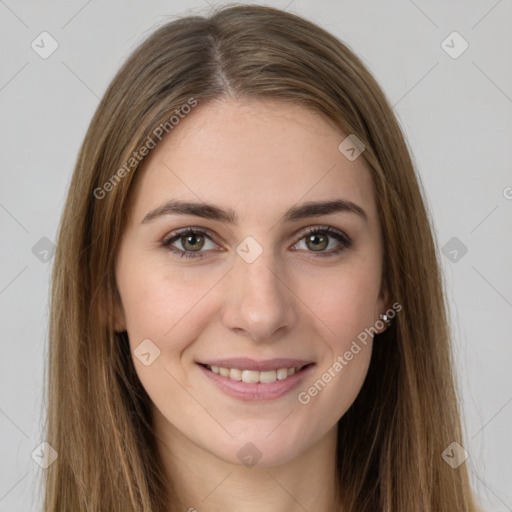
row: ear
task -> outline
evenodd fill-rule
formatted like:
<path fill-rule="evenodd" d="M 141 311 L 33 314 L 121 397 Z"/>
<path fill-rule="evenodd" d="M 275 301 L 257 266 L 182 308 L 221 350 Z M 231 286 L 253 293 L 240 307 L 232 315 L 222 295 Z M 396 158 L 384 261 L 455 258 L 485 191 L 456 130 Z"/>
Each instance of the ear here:
<path fill-rule="evenodd" d="M 383 322 L 380 315 L 384 314 L 392 308 L 392 301 L 391 294 L 389 288 L 385 282 L 383 281 L 376 305 L 375 318 L 375 323 L 379 322 L 379 324 L 384 323 L 384 326 L 378 330 L 378 335 L 388 329 L 389 325 L 388 323 Z"/>
<path fill-rule="evenodd" d="M 101 297 L 101 307 L 100 316 L 103 325 L 110 326 L 113 324 L 114 330 L 117 334 L 126 330 L 126 321 L 124 311 L 119 293 L 116 286 L 112 293 L 110 294 L 105 290 Z M 111 300 L 107 299 L 109 294 L 111 296 Z"/>
<path fill-rule="evenodd" d="M 126 321 L 123 307 L 120 298 L 115 301 L 113 314 L 114 324 L 114 330 L 119 333 L 125 331 L 126 331 Z"/>

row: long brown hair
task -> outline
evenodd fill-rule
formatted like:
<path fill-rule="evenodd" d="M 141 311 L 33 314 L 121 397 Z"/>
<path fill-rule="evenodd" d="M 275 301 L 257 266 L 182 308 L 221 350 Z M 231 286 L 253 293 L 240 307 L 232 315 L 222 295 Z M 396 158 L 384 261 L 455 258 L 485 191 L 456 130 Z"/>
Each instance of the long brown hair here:
<path fill-rule="evenodd" d="M 448 323 L 438 253 L 421 188 L 404 137 L 391 108 L 380 87 L 356 55 L 337 38 L 303 18 L 271 7 L 236 5 L 215 11 L 210 17 L 191 16 L 167 22 L 138 47 L 116 75 L 100 103 L 90 125 L 78 157 L 61 222 L 53 268 L 48 363 L 46 440 L 59 455 L 46 471 L 44 511 L 97 512 L 101 510 L 159 512 L 180 506 L 157 452 L 150 414 L 150 399 L 135 373 L 126 333 L 114 333 L 113 310 L 119 298 L 114 275 L 115 256 L 125 220 L 130 188 L 140 163 L 140 149 L 154 139 L 160 125 L 172 130 L 169 119 L 193 98 L 200 106 L 221 98 L 265 98 L 297 103 L 326 115 L 346 134 L 355 134 L 365 145 L 364 157 L 371 169 L 384 240 L 384 285 L 403 308 L 386 331 L 376 338 L 368 374 L 360 393 L 338 425 L 337 477 L 346 512 L 476 511 L 465 463 L 454 470 L 440 455 L 452 441 L 464 445 L 453 373 Z"/>

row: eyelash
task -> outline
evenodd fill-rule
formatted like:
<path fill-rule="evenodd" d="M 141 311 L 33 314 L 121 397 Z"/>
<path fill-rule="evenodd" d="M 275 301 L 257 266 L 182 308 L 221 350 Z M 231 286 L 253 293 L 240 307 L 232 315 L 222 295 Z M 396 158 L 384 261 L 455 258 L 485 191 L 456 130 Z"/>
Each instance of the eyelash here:
<path fill-rule="evenodd" d="M 184 251 L 171 245 L 174 242 L 185 236 L 200 234 L 206 236 L 216 243 L 214 239 L 208 230 L 191 228 L 189 227 L 170 234 L 169 237 L 165 238 L 161 243 L 164 247 L 182 258 L 201 258 L 205 256 L 202 253 L 209 251 Z M 350 247 L 352 243 L 351 239 L 342 232 L 329 226 L 319 226 L 312 228 L 308 228 L 301 236 L 294 245 L 301 241 L 305 237 L 319 233 L 326 234 L 340 242 L 340 246 L 333 250 L 326 252 L 320 251 L 315 254 L 320 257 L 329 257 L 337 255 L 345 249 Z M 315 253 L 315 251 L 309 251 L 307 252 Z"/>

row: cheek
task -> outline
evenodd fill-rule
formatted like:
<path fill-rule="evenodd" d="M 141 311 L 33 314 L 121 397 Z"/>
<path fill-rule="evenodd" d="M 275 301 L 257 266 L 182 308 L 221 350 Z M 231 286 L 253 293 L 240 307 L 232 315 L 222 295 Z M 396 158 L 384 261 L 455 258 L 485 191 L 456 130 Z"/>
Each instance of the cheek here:
<path fill-rule="evenodd" d="M 324 303 L 326 307 L 322 318 L 333 332 L 323 337 L 322 356 L 315 374 L 298 390 L 297 397 L 298 403 L 308 411 L 308 418 L 315 418 L 314 422 L 318 421 L 318 428 L 325 424 L 334 425 L 346 412 L 357 398 L 366 377 L 371 358 L 373 343 L 372 332 L 374 303 L 363 290 L 356 295 L 353 287 L 351 291 L 337 292 L 330 297 L 334 299 L 335 308 L 327 309 L 328 303 Z M 320 311 L 322 304 L 317 302 Z"/>
<path fill-rule="evenodd" d="M 345 346 L 360 333 L 373 326 L 377 319 L 375 316 L 378 306 L 380 287 L 380 267 L 376 265 L 353 265 L 335 270 L 316 280 L 315 287 L 312 286 L 313 282 L 304 282 L 304 288 L 299 289 L 300 297 L 307 297 L 307 304 L 312 313 L 324 326 L 323 332 L 327 333 L 328 344 L 338 351 L 344 350 Z"/>
<path fill-rule="evenodd" d="M 188 387 L 186 369 L 182 367 L 182 354 L 204 328 L 203 322 L 205 318 L 201 308 L 207 299 L 205 295 L 219 279 L 204 274 L 204 279 L 196 279 L 192 282 L 184 277 L 184 273 L 174 271 L 160 262 L 146 262 L 119 268 L 119 286 L 124 308 L 130 347 L 136 372 L 143 386 L 153 402 L 164 411 L 169 403 L 169 397 L 173 396 L 173 409 L 178 410 L 186 410 L 190 420 L 197 416 L 198 422 L 203 412 L 200 408 L 195 408 L 194 402 L 184 390 L 183 386 Z M 146 352 L 140 349 L 149 346 L 152 361 L 147 367 L 137 355 Z M 166 410 L 166 415 L 173 417 L 172 410 Z M 148 345 L 146 340 L 151 340 L 152 344 Z"/>
<path fill-rule="evenodd" d="M 339 354 L 320 368 L 314 378 L 305 386 L 300 389 L 297 399 L 300 405 L 307 413 L 308 420 L 317 422 L 316 429 L 326 425 L 334 426 L 353 404 L 359 393 L 366 377 L 371 357 L 372 347 L 371 340 L 366 345 L 356 342 L 358 346 L 354 345 L 346 351 Z M 350 353 L 350 360 L 345 356 Z"/>
<path fill-rule="evenodd" d="M 380 269 L 377 261 L 371 264 L 344 269 L 332 275 L 330 281 L 321 279 L 315 293 L 309 293 L 308 305 L 317 319 L 318 328 L 323 334 L 323 356 L 318 366 L 318 371 L 299 391 L 298 402 L 309 409 L 312 415 L 334 423 L 346 412 L 356 398 L 364 382 L 371 358 L 376 306 L 380 289 Z"/>
<path fill-rule="evenodd" d="M 118 276 L 119 286 L 124 308 L 127 328 L 131 342 L 135 344 L 136 340 L 148 338 L 153 339 L 159 346 L 166 340 L 172 339 L 179 346 L 180 333 L 185 325 L 189 327 L 196 325 L 197 315 L 201 308 L 201 302 L 205 295 L 215 284 L 218 279 L 205 273 L 203 277 L 190 280 L 185 278 L 186 274 L 173 271 L 159 262 L 153 263 L 144 262 L 144 264 L 121 268 Z"/>

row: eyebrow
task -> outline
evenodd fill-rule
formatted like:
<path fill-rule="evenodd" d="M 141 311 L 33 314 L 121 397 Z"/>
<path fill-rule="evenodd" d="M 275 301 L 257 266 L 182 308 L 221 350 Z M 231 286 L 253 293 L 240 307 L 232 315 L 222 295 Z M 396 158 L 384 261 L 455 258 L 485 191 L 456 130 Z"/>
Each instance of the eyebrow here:
<path fill-rule="evenodd" d="M 159 217 L 167 215 L 192 215 L 207 219 L 238 225 L 238 217 L 235 211 L 229 208 L 225 210 L 216 205 L 212 204 L 194 202 L 172 199 L 146 214 L 141 223 L 148 223 Z M 305 218 L 325 215 L 342 212 L 355 213 L 367 223 L 367 216 L 365 211 L 358 205 L 350 201 L 343 199 L 336 199 L 325 201 L 310 201 L 290 208 L 281 218 L 281 222 L 288 222 L 300 220 Z"/>

